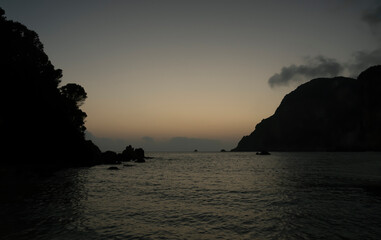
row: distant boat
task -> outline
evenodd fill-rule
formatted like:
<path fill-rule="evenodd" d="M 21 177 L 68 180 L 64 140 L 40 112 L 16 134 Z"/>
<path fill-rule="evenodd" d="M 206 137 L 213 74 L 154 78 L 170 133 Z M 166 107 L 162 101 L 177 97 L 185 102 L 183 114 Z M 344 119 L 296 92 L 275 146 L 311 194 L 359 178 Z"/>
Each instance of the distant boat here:
<path fill-rule="evenodd" d="M 267 151 L 259 151 L 261 152 L 257 152 L 256 155 L 272 155 Z"/>

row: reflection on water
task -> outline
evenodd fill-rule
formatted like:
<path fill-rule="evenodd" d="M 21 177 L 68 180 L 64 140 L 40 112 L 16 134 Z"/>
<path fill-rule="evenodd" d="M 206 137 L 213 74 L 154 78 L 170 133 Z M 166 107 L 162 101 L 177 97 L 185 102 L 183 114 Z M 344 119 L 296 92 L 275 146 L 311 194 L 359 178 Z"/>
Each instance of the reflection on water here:
<path fill-rule="evenodd" d="M 218 239 L 377 239 L 381 234 L 381 162 L 381 154 L 375 153 L 276 153 L 270 156 L 259 156 L 252 153 L 155 153 L 153 159 L 144 164 L 137 164 L 132 167 L 123 167 L 118 171 L 107 170 L 108 166 L 98 166 L 86 169 L 75 169 L 63 171 L 43 181 L 41 187 L 21 201 L 7 201 L 0 207 L 2 224 L 0 236 L 10 239 Z"/>
<path fill-rule="evenodd" d="M 3 234 L 8 239 L 53 239 L 74 229 L 77 224 L 84 217 L 81 205 L 83 200 L 87 199 L 87 192 L 84 185 L 87 181 L 88 170 L 84 169 L 71 169 L 57 173 L 53 176 L 37 182 L 30 183 L 25 179 L 25 184 L 27 188 L 32 187 L 33 191 L 26 194 L 21 198 L 11 199 L 7 199 L 1 203 L 1 211 L 0 215 L 2 223 L 0 227 L 0 239 Z"/>

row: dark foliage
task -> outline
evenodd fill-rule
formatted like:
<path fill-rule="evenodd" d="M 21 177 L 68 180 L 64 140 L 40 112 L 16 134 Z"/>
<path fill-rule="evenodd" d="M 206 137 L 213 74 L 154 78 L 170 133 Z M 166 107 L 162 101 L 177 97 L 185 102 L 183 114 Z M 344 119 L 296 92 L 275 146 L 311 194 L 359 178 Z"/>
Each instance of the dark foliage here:
<path fill-rule="evenodd" d="M 79 85 L 74 83 L 70 83 L 60 88 L 61 95 L 65 97 L 66 98 L 68 102 L 72 102 L 72 104 L 79 107 L 80 106 L 83 104 L 87 97 L 87 94 L 82 86 Z"/>
<path fill-rule="evenodd" d="M 4 14 L 4 10 L 0 8 L 0 89 L 0 107 L 1 111 L 0 120 L 2 163 L 15 164 L 21 163 L 46 164 L 65 166 L 77 166 L 90 165 L 100 153 L 99 149 L 91 142 L 85 140 L 84 135 L 85 128 L 84 123 L 86 115 L 80 108 L 87 96 L 85 90 L 77 84 L 69 84 L 59 88 L 62 71 L 53 66 L 45 52 L 37 34 L 18 22 L 7 20 Z"/>
<path fill-rule="evenodd" d="M 285 96 L 274 115 L 257 124 L 255 131 L 248 136 L 243 137 L 234 151 L 259 151 L 263 149 L 273 151 L 381 151 L 381 66 L 374 66 L 361 73 L 357 79 L 339 77 L 315 79 L 300 86 L 296 90 Z"/>
<path fill-rule="evenodd" d="M 101 154 L 101 163 L 106 164 L 117 164 L 121 163 L 121 160 L 120 155 L 112 151 L 106 151 Z"/>

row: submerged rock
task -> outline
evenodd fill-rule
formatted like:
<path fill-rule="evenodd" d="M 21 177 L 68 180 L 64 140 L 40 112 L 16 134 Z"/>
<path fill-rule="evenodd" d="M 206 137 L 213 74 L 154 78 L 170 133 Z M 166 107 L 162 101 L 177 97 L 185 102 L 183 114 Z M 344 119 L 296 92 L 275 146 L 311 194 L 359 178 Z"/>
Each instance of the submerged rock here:
<path fill-rule="evenodd" d="M 137 163 L 145 163 L 145 159 L 144 158 L 141 158 L 134 161 Z"/>
<path fill-rule="evenodd" d="M 114 166 L 112 166 L 107 169 L 109 170 L 119 170 L 119 168 Z"/>
<path fill-rule="evenodd" d="M 136 165 L 129 164 L 125 164 L 122 166 L 127 167 L 132 167 Z"/>
<path fill-rule="evenodd" d="M 261 152 L 257 152 L 256 155 L 272 155 L 267 151 L 259 151 Z"/>

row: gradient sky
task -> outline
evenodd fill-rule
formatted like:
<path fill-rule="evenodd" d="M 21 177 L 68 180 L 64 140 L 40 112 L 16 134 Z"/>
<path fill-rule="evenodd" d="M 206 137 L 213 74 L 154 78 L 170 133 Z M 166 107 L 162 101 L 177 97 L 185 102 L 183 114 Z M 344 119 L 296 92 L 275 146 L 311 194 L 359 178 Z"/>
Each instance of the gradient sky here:
<path fill-rule="evenodd" d="M 281 71 L 282 67 L 302 64 L 309 58 L 325 56 L 340 62 L 349 62 L 357 51 L 371 51 L 379 47 L 379 40 L 362 17 L 364 13 L 375 8 L 378 1 L 367 0 L 287 1 L 223 1 L 180 1 L 140 0 L 134 1 L 56 0 L 4 0 L 0 5 L 5 10 L 7 18 L 20 22 L 38 33 L 54 66 L 63 70 L 62 84 L 73 82 L 83 85 L 89 96 L 82 108 L 88 114 L 86 126 L 92 137 L 102 149 L 109 148 L 116 150 L 126 143 L 149 150 L 192 150 L 195 146 L 202 150 L 232 149 L 242 137 L 251 133 L 257 123 L 273 114 L 285 94 L 294 89 L 297 83 L 286 86 L 273 88 L 268 85 L 269 78 Z"/>

